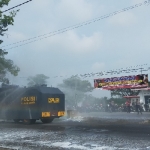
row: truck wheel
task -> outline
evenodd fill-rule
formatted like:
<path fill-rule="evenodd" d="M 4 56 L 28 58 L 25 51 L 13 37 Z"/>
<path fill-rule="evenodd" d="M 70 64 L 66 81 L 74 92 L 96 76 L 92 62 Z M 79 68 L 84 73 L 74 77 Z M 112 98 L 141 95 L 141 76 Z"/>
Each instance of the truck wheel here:
<path fill-rule="evenodd" d="M 29 125 L 30 124 L 34 124 L 36 121 L 36 119 L 24 119 L 23 122 L 24 124 Z"/>
<path fill-rule="evenodd" d="M 16 123 L 19 123 L 20 121 L 20 119 L 14 119 L 12 120 Z"/>
<path fill-rule="evenodd" d="M 41 119 L 42 123 L 51 123 L 53 120 L 54 119 Z"/>

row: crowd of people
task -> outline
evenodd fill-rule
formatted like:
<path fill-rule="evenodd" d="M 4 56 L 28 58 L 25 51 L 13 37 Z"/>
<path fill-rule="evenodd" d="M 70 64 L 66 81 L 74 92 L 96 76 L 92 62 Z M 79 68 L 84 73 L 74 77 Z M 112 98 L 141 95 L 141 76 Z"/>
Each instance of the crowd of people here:
<path fill-rule="evenodd" d="M 137 101 L 132 101 L 132 103 L 130 99 L 128 100 L 124 103 L 120 105 L 117 104 L 113 101 L 111 101 L 105 104 L 96 104 L 84 105 L 76 107 L 71 108 L 71 109 L 75 109 L 80 112 L 107 112 L 111 113 L 112 112 L 125 112 L 129 113 L 133 112 L 137 112 L 137 114 L 142 114 L 143 111 L 150 111 L 149 106 L 149 105 L 140 103 L 140 100 L 138 99 L 135 100 Z"/>
<path fill-rule="evenodd" d="M 143 111 L 143 107 L 142 104 L 141 104 L 139 99 L 136 99 L 136 101 L 133 101 L 131 105 L 131 100 L 127 100 L 125 104 L 126 104 L 127 112 L 128 113 L 132 112 L 131 111 L 131 106 L 134 108 L 138 115 L 140 113 L 141 115 Z"/>

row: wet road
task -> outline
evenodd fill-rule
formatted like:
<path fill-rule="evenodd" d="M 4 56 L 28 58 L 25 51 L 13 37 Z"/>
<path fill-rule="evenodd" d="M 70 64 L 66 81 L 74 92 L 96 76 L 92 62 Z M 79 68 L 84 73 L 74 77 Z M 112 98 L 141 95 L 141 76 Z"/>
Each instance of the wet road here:
<path fill-rule="evenodd" d="M 79 114 L 73 118 L 66 118 L 66 117 L 59 119 L 54 120 L 54 122 L 50 124 L 42 124 L 40 121 L 33 125 L 23 125 L 22 123 L 16 124 L 12 122 L 8 122 L 0 121 L 0 147 L 12 149 L 25 150 L 46 150 L 50 149 L 55 150 L 125 150 L 123 149 L 130 150 L 130 149 L 149 150 L 150 148 L 150 113 L 143 113 L 142 115 L 138 115 L 135 113 L 128 114 L 126 113 L 111 113 L 113 114 L 105 113 L 85 113 L 83 114 Z"/>

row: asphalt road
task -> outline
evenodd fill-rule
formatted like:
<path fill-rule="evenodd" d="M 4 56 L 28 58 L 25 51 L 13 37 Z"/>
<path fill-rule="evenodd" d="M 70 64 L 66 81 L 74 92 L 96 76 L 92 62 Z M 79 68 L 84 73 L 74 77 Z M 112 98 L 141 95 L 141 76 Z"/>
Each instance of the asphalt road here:
<path fill-rule="evenodd" d="M 0 121 L 0 146 L 1 148 L 21 150 L 46 150 L 50 149 L 55 150 L 125 150 L 138 150 L 136 149 L 143 150 L 150 150 L 150 113 L 145 112 L 141 115 L 137 115 L 136 113 L 132 113 L 128 114 L 124 112 L 120 112 L 110 113 L 98 112 L 100 113 L 86 113 L 78 114 L 71 118 L 64 117 L 59 119 L 55 119 L 51 124 L 42 124 L 39 120 L 33 125 L 25 125 L 21 123 L 16 124 L 11 121 Z"/>

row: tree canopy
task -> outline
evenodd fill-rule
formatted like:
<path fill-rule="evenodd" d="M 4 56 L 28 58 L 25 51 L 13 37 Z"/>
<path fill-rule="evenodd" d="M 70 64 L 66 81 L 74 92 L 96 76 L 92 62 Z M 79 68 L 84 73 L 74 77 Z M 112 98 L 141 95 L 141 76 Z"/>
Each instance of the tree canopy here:
<path fill-rule="evenodd" d="M 48 77 L 43 74 L 36 74 L 38 75 L 28 77 L 27 81 L 28 79 L 28 86 L 30 87 L 34 86 L 39 85 L 47 84 L 47 81 L 46 80 L 50 78 Z"/>
<path fill-rule="evenodd" d="M 58 86 L 65 94 L 65 96 L 67 104 L 68 104 L 72 105 L 77 106 L 77 103 L 81 102 L 86 96 L 85 94 L 90 93 L 88 92 L 92 92 L 93 88 L 94 89 L 91 84 L 88 80 L 82 80 L 78 77 L 73 76 L 69 78 L 63 80 L 63 83 L 58 85 Z"/>
<path fill-rule="evenodd" d="M 131 89 L 117 89 L 115 90 L 111 90 L 111 96 L 113 97 L 120 96 L 118 97 L 129 96 L 137 96 L 138 95 L 140 91 L 136 90 L 132 91 Z"/>
<path fill-rule="evenodd" d="M 71 77 L 62 81 L 64 82 L 58 86 L 62 87 L 67 88 L 74 90 L 84 92 L 82 93 L 90 92 L 94 89 L 91 84 L 88 80 L 81 80 L 80 78 L 72 76 L 73 77 Z"/>
<path fill-rule="evenodd" d="M 15 76 L 17 76 L 19 71 L 20 71 L 19 67 L 15 66 L 12 60 L 8 59 L 5 58 L 5 56 L 9 53 L 4 50 L 0 48 L 0 81 L 3 82 L 9 82 L 8 78 L 6 77 L 7 73 L 9 73 Z M 0 36 L 4 36 L 6 33 L 7 30 L 8 32 L 8 27 L 9 25 L 13 25 L 14 21 L 14 17 L 16 16 L 16 12 L 18 11 L 13 11 L 8 14 L 10 15 L 6 15 L 1 12 L 2 7 L 9 4 L 10 0 L 1 0 L 0 3 Z M 0 38 L 0 44 L 4 43 L 3 42 Z"/>

